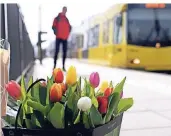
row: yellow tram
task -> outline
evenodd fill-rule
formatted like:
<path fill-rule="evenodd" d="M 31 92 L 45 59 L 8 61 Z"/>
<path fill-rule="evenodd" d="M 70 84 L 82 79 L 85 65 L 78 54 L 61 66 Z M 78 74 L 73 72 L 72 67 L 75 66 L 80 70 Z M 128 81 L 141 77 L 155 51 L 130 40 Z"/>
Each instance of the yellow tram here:
<path fill-rule="evenodd" d="M 91 62 L 98 64 L 103 64 L 114 67 L 133 68 L 148 70 L 156 70 L 154 71 L 163 70 L 171 70 L 171 18 L 170 14 L 171 10 L 171 4 L 118 4 L 113 6 L 105 12 L 97 16 L 94 16 L 89 23 L 87 46 L 87 59 Z M 80 55 L 80 59 L 85 57 L 81 56 Z M 85 50 L 80 53 L 81 55 Z"/>

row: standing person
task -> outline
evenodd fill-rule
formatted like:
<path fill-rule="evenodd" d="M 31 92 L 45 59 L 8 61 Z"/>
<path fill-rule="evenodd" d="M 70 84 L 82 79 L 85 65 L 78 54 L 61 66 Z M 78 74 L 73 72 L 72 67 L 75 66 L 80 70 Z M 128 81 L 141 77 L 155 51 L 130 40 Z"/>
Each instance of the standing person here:
<path fill-rule="evenodd" d="M 65 62 L 67 55 L 67 40 L 71 31 L 71 26 L 67 17 L 66 18 L 67 7 L 63 7 L 62 10 L 62 12 L 58 14 L 58 16 L 54 19 L 52 28 L 54 32 L 54 33 L 56 36 L 56 48 L 54 58 L 54 69 L 56 66 L 57 60 L 60 47 L 61 42 L 63 45 L 62 44 L 63 50 L 63 60 L 62 62 L 63 66 L 63 70 L 66 71 L 65 66 Z"/>

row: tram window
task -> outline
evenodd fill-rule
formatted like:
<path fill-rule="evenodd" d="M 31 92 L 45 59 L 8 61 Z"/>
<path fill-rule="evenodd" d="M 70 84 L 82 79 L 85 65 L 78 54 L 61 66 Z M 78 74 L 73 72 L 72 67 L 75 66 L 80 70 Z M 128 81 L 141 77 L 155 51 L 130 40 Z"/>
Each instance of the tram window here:
<path fill-rule="evenodd" d="M 99 25 L 94 26 L 96 27 L 91 28 L 88 32 L 88 45 L 89 47 L 93 47 L 98 46 L 99 42 Z"/>
<path fill-rule="evenodd" d="M 122 39 L 122 26 L 118 25 L 117 21 L 117 17 L 119 16 L 115 16 L 114 18 L 113 25 L 114 28 L 113 33 L 113 43 L 116 44 L 120 44 Z"/>
<path fill-rule="evenodd" d="M 88 30 L 88 46 L 91 47 L 92 45 L 92 29 Z"/>
<path fill-rule="evenodd" d="M 98 46 L 97 45 L 99 44 L 98 40 L 99 42 L 99 25 L 96 25 L 94 28 L 94 45 Z"/>
<path fill-rule="evenodd" d="M 103 27 L 103 43 L 106 44 L 109 42 L 109 21 L 105 21 L 107 22 L 104 22 Z"/>
<path fill-rule="evenodd" d="M 136 8 L 132 9 L 129 9 L 127 14 L 128 16 L 128 44 L 133 44 L 139 46 L 155 47 L 158 42 L 160 43 L 162 47 L 165 46 L 170 46 L 171 44 L 171 19 L 170 15 L 171 9 L 163 8 L 165 9 L 145 9 Z"/>

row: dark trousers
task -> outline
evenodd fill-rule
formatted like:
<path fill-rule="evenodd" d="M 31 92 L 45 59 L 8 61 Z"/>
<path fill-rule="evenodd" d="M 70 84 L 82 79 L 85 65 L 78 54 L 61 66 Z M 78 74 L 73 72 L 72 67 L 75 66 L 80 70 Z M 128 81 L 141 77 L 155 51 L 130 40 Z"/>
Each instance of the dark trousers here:
<path fill-rule="evenodd" d="M 65 62 L 67 54 L 67 40 L 57 39 L 56 40 L 56 48 L 54 58 L 54 67 L 56 67 L 57 60 L 60 47 L 61 42 L 62 43 L 63 55 L 63 62 L 62 60 L 63 64 L 62 62 L 63 66 L 64 69 L 65 65 Z"/>

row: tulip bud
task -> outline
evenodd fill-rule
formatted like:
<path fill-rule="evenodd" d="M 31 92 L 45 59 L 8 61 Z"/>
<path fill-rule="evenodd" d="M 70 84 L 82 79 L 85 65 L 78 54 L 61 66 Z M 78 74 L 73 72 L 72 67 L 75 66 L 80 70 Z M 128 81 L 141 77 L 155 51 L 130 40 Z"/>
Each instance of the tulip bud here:
<path fill-rule="evenodd" d="M 20 85 L 16 82 L 12 80 L 13 81 L 8 82 L 5 86 L 6 91 L 8 92 L 10 96 L 16 100 L 20 100 L 22 96 L 21 89 Z"/>
<path fill-rule="evenodd" d="M 91 99 L 88 97 L 81 97 L 78 101 L 77 105 L 78 109 L 83 110 L 81 111 L 86 111 L 91 108 L 92 104 Z"/>
<path fill-rule="evenodd" d="M 55 83 L 51 86 L 50 91 L 50 101 L 53 102 L 59 102 L 62 98 L 62 89 L 60 84 Z"/>
<path fill-rule="evenodd" d="M 91 86 L 94 88 L 98 87 L 100 80 L 98 72 L 94 72 L 90 75 L 89 79 Z"/>
<path fill-rule="evenodd" d="M 72 85 L 76 83 L 77 81 L 77 75 L 75 67 L 71 66 L 70 67 L 68 71 L 67 70 L 66 79 L 66 84 L 68 85 Z"/>
<path fill-rule="evenodd" d="M 104 96 L 109 97 L 112 92 L 113 88 L 108 88 L 110 87 L 106 88 L 106 90 L 104 92 Z"/>
<path fill-rule="evenodd" d="M 102 97 L 97 97 L 98 105 L 99 103 L 99 108 L 98 109 L 101 114 L 103 114 L 107 113 L 108 103 L 108 98 L 104 96 Z"/>
<path fill-rule="evenodd" d="M 43 81 L 44 82 L 40 82 L 40 85 L 44 87 L 48 86 L 47 85 L 47 83 Z"/>
<path fill-rule="evenodd" d="M 62 83 L 60 83 L 62 90 L 63 94 L 65 94 L 65 93 L 67 89 L 67 88 L 66 84 Z"/>
<path fill-rule="evenodd" d="M 109 85 L 107 81 L 103 81 L 105 82 L 102 82 L 100 90 L 103 92 L 105 91 L 105 89 L 109 87 Z"/>
<path fill-rule="evenodd" d="M 53 76 L 56 83 L 62 83 L 64 79 L 64 76 L 62 70 L 59 68 L 55 68 L 53 71 Z"/>

